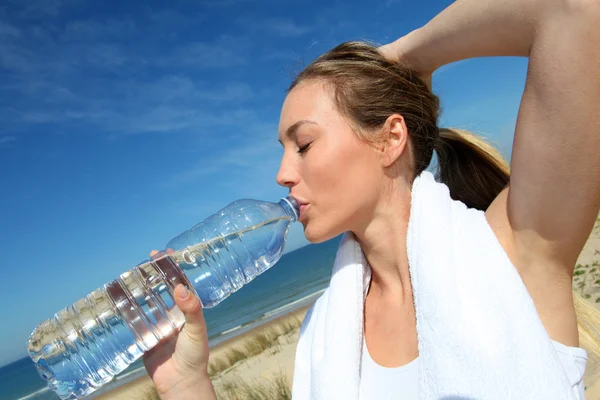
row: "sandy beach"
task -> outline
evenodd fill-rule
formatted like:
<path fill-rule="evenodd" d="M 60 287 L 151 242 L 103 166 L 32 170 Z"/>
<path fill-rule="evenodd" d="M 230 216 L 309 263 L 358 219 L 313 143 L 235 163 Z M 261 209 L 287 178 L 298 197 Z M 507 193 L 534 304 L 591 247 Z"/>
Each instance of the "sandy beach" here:
<path fill-rule="evenodd" d="M 266 380 L 271 381 L 278 376 L 284 376 L 290 386 L 293 373 L 294 358 L 299 331 L 299 326 L 309 308 L 305 306 L 277 319 L 238 336 L 234 337 L 211 348 L 210 359 L 211 365 L 218 364 L 219 360 L 227 359 L 228 353 L 233 349 L 245 350 L 246 346 L 256 337 L 266 333 L 282 331 L 278 327 L 287 325 L 294 328 L 278 336 L 268 349 L 237 362 L 232 366 L 218 373 L 211 373 L 213 385 L 219 394 L 225 392 L 241 381 L 251 384 L 262 383 Z M 142 400 L 159 398 L 155 395 L 153 383 L 148 376 L 144 376 L 99 396 L 94 398 L 101 400 Z"/>
<path fill-rule="evenodd" d="M 293 374 L 294 358 L 299 331 L 299 325 L 309 307 L 304 306 L 250 331 L 223 342 L 211 349 L 212 380 L 219 397 L 223 399 L 246 398 L 234 395 L 241 385 L 246 387 L 257 386 L 278 382 L 280 386 L 285 382 L 290 388 Z M 600 310 L 600 217 L 578 260 L 572 287 Z M 146 375 L 95 398 L 103 400 L 136 400 L 157 399 L 152 380 Z M 600 400 L 600 359 L 590 355 L 585 376 L 587 400 Z M 263 350 L 254 348 L 258 337 L 269 346 Z M 277 399 L 292 398 L 281 394 Z M 261 339 L 270 336 L 268 342 Z M 242 353 L 252 354 L 246 358 Z"/>
<path fill-rule="evenodd" d="M 596 307 L 600 311 L 600 215 L 597 219 L 592 232 L 578 259 L 574 274 L 573 285 L 573 289 L 579 293 Z M 584 377 L 584 381 L 586 385 L 586 400 L 600 400 L 600 358 L 590 355 L 588 351 L 588 361 Z"/>

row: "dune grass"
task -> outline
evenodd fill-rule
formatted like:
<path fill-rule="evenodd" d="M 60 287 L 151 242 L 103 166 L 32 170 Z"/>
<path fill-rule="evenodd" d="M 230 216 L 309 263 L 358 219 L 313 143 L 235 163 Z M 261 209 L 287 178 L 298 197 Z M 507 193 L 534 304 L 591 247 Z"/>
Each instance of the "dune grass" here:
<path fill-rule="evenodd" d="M 290 334 L 298 330 L 302 322 L 299 318 L 290 318 L 270 326 L 249 338 L 241 348 L 232 347 L 219 357 L 210 361 L 208 369 L 210 377 L 214 378 L 218 375 L 230 369 L 238 362 L 268 350 L 274 353 L 281 351 L 281 342 L 288 343 Z M 217 400 L 291 400 L 291 388 L 284 373 L 280 371 L 272 380 L 247 382 L 241 379 L 223 382 L 217 386 Z M 150 387 L 140 398 L 144 400 L 156 400 L 160 399 L 154 387 Z"/>
<path fill-rule="evenodd" d="M 152 386 L 145 391 L 142 396 L 139 397 L 139 399 L 144 400 L 160 400 L 160 398 L 154 386 Z"/>
<path fill-rule="evenodd" d="M 218 400 L 292 400 L 291 389 L 289 385 L 285 374 L 280 371 L 272 380 L 262 381 L 255 381 L 251 383 L 241 380 L 228 382 L 220 385 L 216 392 Z M 139 398 L 143 400 L 160 400 L 155 388 L 151 387 Z"/>
<path fill-rule="evenodd" d="M 245 381 L 241 380 L 226 383 L 221 386 L 217 392 L 217 400 L 291 400 L 291 389 L 284 373 L 280 372 L 273 380 L 249 383 Z"/>
<path fill-rule="evenodd" d="M 593 303 L 596 307 L 600 309 L 600 249 L 596 248 L 593 250 L 593 254 L 589 254 L 578 262 L 573 273 L 573 289 L 583 297 Z M 590 237 L 600 237 L 600 214 L 599 214 Z"/>
<path fill-rule="evenodd" d="M 210 361 L 208 369 L 209 375 L 212 378 L 229 369 L 239 362 L 269 349 L 275 353 L 281 351 L 280 341 L 285 340 L 289 334 L 297 330 L 301 324 L 301 320 L 297 318 L 290 318 L 272 325 L 249 338 L 243 346 L 230 348 L 221 356 Z"/>

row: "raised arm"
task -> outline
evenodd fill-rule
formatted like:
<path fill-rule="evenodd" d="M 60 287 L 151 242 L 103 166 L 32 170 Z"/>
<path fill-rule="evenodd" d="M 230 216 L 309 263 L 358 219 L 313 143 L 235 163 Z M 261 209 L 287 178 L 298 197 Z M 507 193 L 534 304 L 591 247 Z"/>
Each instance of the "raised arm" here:
<path fill-rule="evenodd" d="M 381 49 L 387 57 L 400 59 L 409 67 L 422 73 L 426 76 L 440 66 L 463 59 L 485 56 L 528 56 L 529 62 L 526 85 L 518 115 L 512 155 L 510 184 L 495 200 L 486 212 L 486 217 L 499 240 L 519 272 L 532 297 L 544 325 L 552 339 L 574 346 L 578 345 L 577 323 L 573 306 L 571 287 L 574 264 L 585 243 L 600 208 L 600 28 L 600 0 L 459 0 L 438 15 L 425 26 Z"/>
<path fill-rule="evenodd" d="M 570 273 L 592 227 L 600 206 L 600 28 L 600 0 L 458 0 L 423 27 L 398 40 L 394 45 L 386 46 L 388 53 L 393 49 L 400 51 L 399 57 L 415 70 L 430 72 L 443 65 L 459 60 L 483 56 L 528 56 L 530 60 L 526 85 L 518 116 L 512 156 L 510 188 L 502 193 L 488 211 L 488 219 L 497 232 L 502 232 L 505 247 L 512 247 L 513 258 L 543 259 L 544 268 Z M 539 263 L 527 262 L 532 268 Z"/>

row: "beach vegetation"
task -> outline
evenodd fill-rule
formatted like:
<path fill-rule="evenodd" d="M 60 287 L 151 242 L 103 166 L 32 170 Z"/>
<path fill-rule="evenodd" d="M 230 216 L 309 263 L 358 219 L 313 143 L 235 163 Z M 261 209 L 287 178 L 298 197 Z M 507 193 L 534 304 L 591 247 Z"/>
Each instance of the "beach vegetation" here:
<path fill-rule="evenodd" d="M 224 354 L 210 361 L 208 368 L 209 376 L 212 378 L 228 370 L 237 363 L 248 358 L 261 353 L 269 349 L 276 353 L 281 350 L 280 344 L 280 340 L 287 340 L 284 338 L 291 333 L 296 331 L 301 325 L 301 320 L 297 318 L 290 318 L 274 324 L 250 337 L 241 347 L 233 347 L 225 351 Z"/>
<path fill-rule="evenodd" d="M 154 386 L 151 386 L 144 392 L 142 396 L 138 397 L 142 400 L 160 400 L 160 398 Z"/>
<path fill-rule="evenodd" d="M 267 380 L 247 382 L 243 380 L 232 380 L 219 386 L 217 390 L 217 400 L 291 400 L 291 389 L 286 375 L 281 371 L 271 380 Z"/>

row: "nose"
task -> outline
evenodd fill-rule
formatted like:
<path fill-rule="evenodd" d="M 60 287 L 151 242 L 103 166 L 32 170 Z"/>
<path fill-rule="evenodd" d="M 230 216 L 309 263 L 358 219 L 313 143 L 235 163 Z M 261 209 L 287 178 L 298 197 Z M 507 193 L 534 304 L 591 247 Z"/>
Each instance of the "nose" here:
<path fill-rule="evenodd" d="M 298 184 L 299 180 L 300 180 L 298 172 L 294 165 L 286 160 L 285 154 L 281 162 L 279 170 L 276 177 L 276 180 L 279 185 L 286 187 L 291 188 Z"/>

